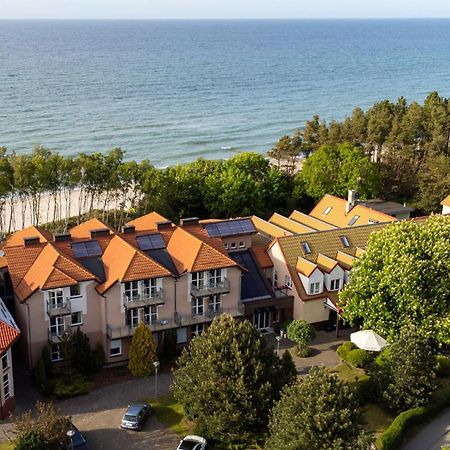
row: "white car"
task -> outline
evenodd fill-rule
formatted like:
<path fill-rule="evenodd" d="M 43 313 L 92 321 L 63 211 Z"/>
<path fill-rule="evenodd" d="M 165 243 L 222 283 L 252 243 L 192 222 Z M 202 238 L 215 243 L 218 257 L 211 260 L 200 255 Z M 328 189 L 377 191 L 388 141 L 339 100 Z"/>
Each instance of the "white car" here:
<path fill-rule="evenodd" d="M 179 445 L 176 450 L 206 450 L 207 446 L 207 442 L 205 438 L 199 436 L 193 435 L 188 435 L 182 440 L 181 440 Z"/>

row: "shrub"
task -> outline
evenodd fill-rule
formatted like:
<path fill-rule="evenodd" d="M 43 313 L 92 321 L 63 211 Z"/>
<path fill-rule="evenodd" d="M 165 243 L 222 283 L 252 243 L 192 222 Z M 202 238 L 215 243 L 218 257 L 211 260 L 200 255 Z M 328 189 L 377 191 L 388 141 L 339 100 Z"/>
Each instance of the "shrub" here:
<path fill-rule="evenodd" d="M 129 361 L 128 368 L 134 376 L 144 377 L 153 374 L 155 369 L 154 367 L 154 363 L 157 359 L 157 353 L 153 336 L 149 328 L 142 322 L 137 328 L 131 342 L 129 349 Z"/>
<path fill-rule="evenodd" d="M 77 396 L 84 395 L 88 393 L 93 389 L 94 383 L 86 379 L 83 375 L 74 374 L 71 376 L 64 376 L 57 379 L 54 387 L 53 391 L 56 397 L 61 398 L 69 398 Z"/>
<path fill-rule="evenodd" d="M 176 358 L 177 354 L 177 334 L 175 330 L 171 329 L 164 332 L 163 345 L 163 349 L 164 357 L 170 362 Z"/>
<path fill-rule="evenodd" d="M 364 378 L 356 381 L 350 384 L 354 386 L 355 394 L 359 401 L 360 405 L 363 405 L 375 400 L 376 396 L 376 390 L 373 381 L 369 378 Z"/>
<path fill-rule="evenodd" d="M 359 368 L 363 368 L 367 367 L 372 360 L 372 356 L 366 351 L 362 349 L 353 349 L 346 354 L 346 358 L 344 358 L 349 364 L 355 367 Z"/>
<path fill-rule="evenodd" d="M 287 326 L 287 337 L 298 345 L 299 348 L 307 346 L 316 335 L 316 331 L 311 324 L 304 320 L 294 320 Z"/>
<path fill-rule="evenodd" d="M 292 353 L 296 356 L 302 358 L 306 358 L 312 355 L 312 351 L 309 347 L 305 346 L 295 346 L 295 347 L 291 349 Z"/>
<path fill-rule="evenodd" d="M 336 351 L 338 355 L 341 359 L 346 360 L 348 352 L 356 348 L 354 344 L 352 342 L 348 341 L 346 341 L 338 347 Z"/>
<path fill-rule="evenodd" d="M 445 377 L 450 376 L 450 360 L 447 356 L 441 355 L 437 355 L 436 358 L 436 374 L 440 377 Z"/>
<path fill-rule="evenodd" d="M 47 450 L 47 445 L 44 439 L 41 434 L 34 430 L 31 430 L 24 433 L 18 437 L 14 444 L 14 450 Z"/>

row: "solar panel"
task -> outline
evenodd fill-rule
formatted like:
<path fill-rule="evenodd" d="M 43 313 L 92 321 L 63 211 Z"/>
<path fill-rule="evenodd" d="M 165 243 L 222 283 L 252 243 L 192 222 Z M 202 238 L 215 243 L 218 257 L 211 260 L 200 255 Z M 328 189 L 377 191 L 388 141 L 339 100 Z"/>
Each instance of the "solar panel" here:
<path fill-rule="evenodd" d="M 78 258 L 94 256 L 101 256 L 102 252 L 101 248 L 97 240 L 90 240 L 92 241 L 76 242 L 72 243 L 72 250 L 75 258 Z"/>
<path fill-rule="evenodd" d="M 204 227 L 210 237 L 221 237 L 234 236 L 242 234 L 252 233 L 256 231 L 250 219 L 240 219 L 236 220 L 233 220 L 221 222 L 204 224 Z"/>
<path fill-rule="evenodd" d="M 145 235 L 136 237 L 140 250 L 145 251 L 151 250 L 162 249 L 166 247 L 166 245 L 160 234 L 153 234 L 149 235 Z"/>

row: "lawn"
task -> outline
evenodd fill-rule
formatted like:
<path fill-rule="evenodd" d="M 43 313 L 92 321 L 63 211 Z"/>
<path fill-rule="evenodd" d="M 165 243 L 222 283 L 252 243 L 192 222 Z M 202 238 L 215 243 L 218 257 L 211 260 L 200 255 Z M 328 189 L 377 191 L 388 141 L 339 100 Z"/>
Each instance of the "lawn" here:
<path fill-rule="evenodd" d="M 12 443 L 8 442 L 1 442 L 0 445 L 0 450 L 12 450 L 14 449 L 14 445 Z"/>

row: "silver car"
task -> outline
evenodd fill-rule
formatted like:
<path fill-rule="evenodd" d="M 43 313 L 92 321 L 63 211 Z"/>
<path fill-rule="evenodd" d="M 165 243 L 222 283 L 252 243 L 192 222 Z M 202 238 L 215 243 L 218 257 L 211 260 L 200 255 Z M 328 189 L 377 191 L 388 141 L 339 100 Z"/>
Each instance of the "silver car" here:
<path fill-rule="evenodd" d="M 181 440 L 179 445 L 176 450 L 206 450 L 207 446 L 207 442 L 205 438 L 199 436 L 193 435 L 188 435 L 182 440 Z"/>
<path fill-rule="evenodd" d="M 151 412 L 151 405 L 144 403 L 138 403 L 136 404 L 129 405 L 122 419 L 121 424 L 121 428 L 129 429 L 139 431 L 142 429 L 143 424 L 145 420 Z"/>

